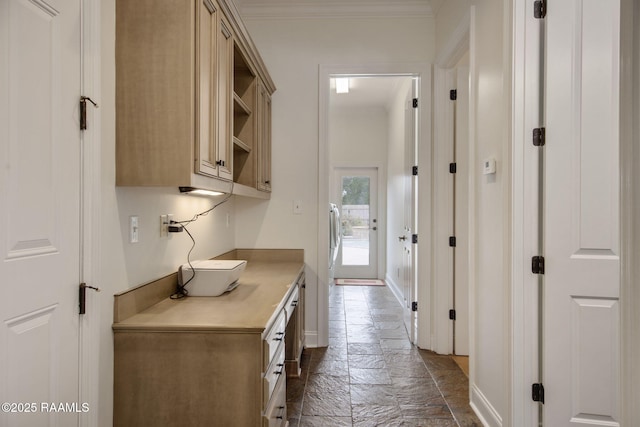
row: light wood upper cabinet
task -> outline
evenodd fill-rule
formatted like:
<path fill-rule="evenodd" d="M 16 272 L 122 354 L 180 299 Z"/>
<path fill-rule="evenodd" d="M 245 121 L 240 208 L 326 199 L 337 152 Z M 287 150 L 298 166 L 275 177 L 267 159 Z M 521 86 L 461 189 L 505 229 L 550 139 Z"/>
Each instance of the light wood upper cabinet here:
<path fill-rule="evenodd" d="M 231 179 L 235 182 L 233 193 L 265 198 L 265 193 L 258 190 L 257 171 L 259 163 L 255 128 L 256 88 L 259 82 L 270 94 L 276 89 L 233 4 L 227 0 L 174 0 L 170 1 L 142 0 L 116 0 L 116 184 L 122 186 L 188 186 L 229 192 Z"/>
<path fill-rule="evenodd" d="M 257 158 L 257 189 L 263 191 L 271 191 L 271 97 L 264 84 L 259 84 L 257 108 L 258 108 L 257 133 L 257 147 L 258 151 Z"/>

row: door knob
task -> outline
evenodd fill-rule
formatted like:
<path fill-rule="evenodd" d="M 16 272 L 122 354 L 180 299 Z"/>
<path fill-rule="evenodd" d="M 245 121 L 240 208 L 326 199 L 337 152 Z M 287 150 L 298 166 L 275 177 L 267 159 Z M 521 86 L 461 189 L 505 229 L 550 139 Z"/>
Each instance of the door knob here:
<path fill-rule="evenodd" d="M 407 237 L 403 235 L 404 236 L 400 236 L 399 239 L 400 241 L 404 241 L 408 238 Z"/>
<path fill-rule="evenodd" d="M 372 230 L 375 230 L 373 231 L 377 230 L 377 227 L 373 226 L 375 227 L 372 227 Z"/>

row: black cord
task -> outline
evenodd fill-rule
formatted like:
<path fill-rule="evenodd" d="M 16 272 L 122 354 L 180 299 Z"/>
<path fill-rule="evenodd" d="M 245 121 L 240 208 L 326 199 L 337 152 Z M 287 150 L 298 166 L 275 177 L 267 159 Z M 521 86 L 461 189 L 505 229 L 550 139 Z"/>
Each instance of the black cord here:
<path fill-rule="evenodd" d="M 195 247 L 196 243 L 194 238 L 187 228 L 186 225 L 196 221 L 200 216 L 205 216 L 216 208 L 230 199 L 232 195 L 233 187 L 233 183 L 232 181 L 231 189 L 226 197 L 221 201 L 214 205 L 209 209 L 193 216 L 190 220 L 184 221 L 171 221 L 170 224 L 177 224 L 188 234 L 192 241 L 192 245 L 187 255 L 187 262 L 192 271 L 192 275 L 186 282 L 182 283 L 182 273 L 181 268 L 178 272 L 178 284 L 176 292 L 169 297 L 172 299 L 180 299 L 188 296 L 188 291 L 186 287 L 194 278 L 196 274 L 195 269 L 191 263 L 190 258 L 192 252 Z"/>

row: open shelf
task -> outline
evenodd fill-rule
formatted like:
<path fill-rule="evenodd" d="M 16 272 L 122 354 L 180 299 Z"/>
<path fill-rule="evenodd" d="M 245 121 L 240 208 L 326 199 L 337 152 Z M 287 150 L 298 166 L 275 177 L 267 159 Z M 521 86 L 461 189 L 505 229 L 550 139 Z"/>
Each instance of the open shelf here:
<path fill-rule="evenodd" d="M 238 138 L 234 136 L 233 139 L 234 147 L 234 151 L 236 150 L 241 151 L 246 153 L 250 153 L 252 149 L 244 142 Z"/>
<path fill-rule="evenodd" d="M 238 113 L 243 114 L 250 116 L 252 114 L 252 110 L 238 94 L 234 92 L 233 96 L 234 102 L 234 113 Z"/>

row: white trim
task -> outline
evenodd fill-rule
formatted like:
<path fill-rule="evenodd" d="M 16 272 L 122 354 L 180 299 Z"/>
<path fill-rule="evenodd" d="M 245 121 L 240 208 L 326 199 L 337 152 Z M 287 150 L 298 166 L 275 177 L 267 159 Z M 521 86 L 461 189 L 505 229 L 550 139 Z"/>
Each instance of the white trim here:
<path fill-rule="evenodd" d="M 513 3 L 513 43 L 511 48 L 512 66 L 512 149 L 511 155 L 512 171 L 511 198 L 512 202 L 511 221 L 511 297 L 511 332 L 512 340 L 509 352 L 511 360 L 511 424 L 525 427 L 538 425 L 538 404 L 530 399 L 530 385 L 538 381 L 538 324 L 537 301 L 538 277 L 532 274 L 527 260 L 538 253 L 538 206 L 539 150 L 531 144 L 531 133 L 533 128 L 541 126 L 544 118 L 540 116 L 541 88 L 540 59 L 541 27 L 540 21 L 531 16 L 529 2 L 519 0 Z"/>
<path fill-rule="evenodd" d="M 404 306 L 405 303 L 403 299 L 402 292 L 399 286 L 398 285 L 388 273 L 385 277 L 385 282 L 388 287 L 401 305 Z"/>
<path fill-rule="evenodd" d="M 319 122 L 318 185 L 318 266 L 329 265 L 328 259 L 329 249 L 327 236 L 329 232 L 328 217 L 325 212 L 329 202 L 329 190 L 330 160 L 328 140 L 328 126 L 330 75 L 414 75 L 421 78 L 420 97 L 426 101 L 420 103 L 420 147 L 427 148 L 419 150 L 419 164 L 431 165 L 431 120 L 431 67 L 426 62 L 415 63 L 319 65 Z M 328 268 L 318 268 L 318 329 L 317 344 L 322 347 L 328 345 L 328 311 L 329 275 Z M 421 192 L 419 212 L 421 223 L 430 224 L 431 218 L 430 212 L 431 186 L 429 173 L 419 174 Z M 418 316 L 418 347 L 427 348 L 429 339 L 430 319 L 426 316 Z M 418 304 L 424 306 L 428 304 L 431 284 L 426 273 L 427 278 L 419 276 L 419 285 Z M 429 272 L 431 251 L 428 245 L 424 245 L 419 252 L 419 265 L 425 272 Z"/>
<path fill-rule="evenodd" d="M 83 209 L 82 216 L 83 226 L 82 281 L 93 287 L 101 287 L 99 281 L 101 264 L 100 224 L 101 212 L 101 111 L 90 107 L 88 113 L 88 129 L 82 132 L 83 158 Z M 86 314 L 81 316 L 79 331 L 80 335 L 79 360 L 79 400 L 89 404 L 90 411 L 79 415 L 79 426 L 99 426 L 99 388 L 101 379 L 99 373 L 101 304 L 99 299 L 108 297 L 108 293 L 87 292 Z M 82 0 L 82 90 L 84 96 L 89 96 L 100 105 L 101 87 L 101 64 L 100 57 L 101 35 L 100 1 Z"/>
<path fill-rule="evenodd" d="M 499 412 L 491 405 L 489 401 L 475 385 L 470 385 L 470 405 L 484 426 L 495 427 L 499 427 L 503 425 Z M 514 426 L 520 426 L 520 424 L 514 424 Z"/>
<path fill-rule="evenodd" d="M 304 19 L 308 18 L 317 19 L 332 18 L 330 19 L 371 17 L 388 18 L 395 17 L 416 18 L 433 17 L 432 9 L 427 2 L 416 0 L 373 1 L 360 2 L 356 4 L 337 1 L 319 1 L 299 3 L 283 1 L 266 3 L 253 1 L 244 2 L 239 8 L 243 19 Z"/>
<path fill-rule="evenodd" d="M 451 68 L 455 66 L 469 49 L 470 45 L 469 37 L 470 31 L 470 9 L 461 19 L 458 25 L 444 46 L 437 55 L 435 62 L 436 65 L 441 68 Z"/>
<path fill-rule="evenodd" d="M 305 347 L 308 348 L 315 348 L 320 347 L 318 344 L 318 337 L 319 335 L 317 331 L 305 331 Z"/>

